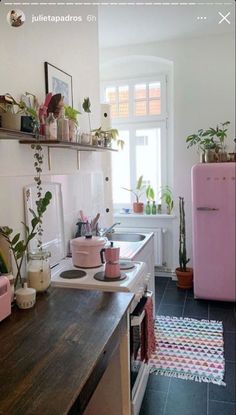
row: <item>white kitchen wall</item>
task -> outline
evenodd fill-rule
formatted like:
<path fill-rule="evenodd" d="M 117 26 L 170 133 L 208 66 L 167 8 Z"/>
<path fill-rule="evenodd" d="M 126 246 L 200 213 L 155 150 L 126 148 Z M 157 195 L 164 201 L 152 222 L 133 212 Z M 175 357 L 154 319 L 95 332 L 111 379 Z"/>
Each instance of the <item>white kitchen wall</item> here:
<path fill-rule="evenodd" d="M 196 150 L 187 150 L 185 139 L 188 135 L 198 129 L 213 126 L 222 121 L 230 120 L 232 124 L 229 133 L 229 147 L 233 149 L 233 142 L 235 127 L 235 103 L 234 99 L 235 87 L 235 54 L 234 33 L 222 35 L 206 36 L 155 43 L 135 45 L 109 49 L 102 49 L 100 53 L 100 69 L 102 81 L 119 78 L 132 77 L 155 74 L 157 70 L 156 58 L 165 59 L 173 63 L 173 108 L 174 112 L 173 123 L 173 133 L 168 140 L 172 141 L 173 161 L 170 182 L 173 182 L 175 203 L 177 203 L 179 195 L 184 196 L 186 204 L 186 216 L 188 251 L 190 257 L 192 257 L 191 204 L 191 168 L 199 159 Z M 178 263 L 178 223 L 176 219 L 174 227 L 174 250 L 175 254 L 173 260 L 175 267 Z M 137 59 L 142 60 L 146 66 L 137 64 Z M 133 58 L 136 65 L 130 63 Z"/>
<path fill-rule="evenodd" d="M 89 96 L 92 104 L 92 128 L 100 127 L 99 64 L 98 37 L 97 22 L 90 23 L 86 22 L 87 14 L 97 16 L 97 8 L 90 6 L 77 8 L 76 13 L 74 8 L 59 6 L 61 8 L 37 6 L 21 6 L 26 16 L 26 23 L 21 28 L 12 28 L 7 24 L 5 12 L 0 17 L 1 36 L 0 49 L 1 62 L 0 71 L 0 94 L 10 93 L 17 98 L 26 91 L 36 94 L 41 101 L 45 95 L 44 61 L 47 61 L 72 75 L 73 81 L 74 107 L 80 109 L 84 97 Z M 102 209 L 102 226 L 109 225 L 112 218 L 111 213 L 106 213 L 105 208 L 110 207 L 110 182 L 104 181 L 105 177 L 110 175 L 110 156 L 104 153 L 80 152 L 80 170 L 77 171 L 76 152 L 63 149 L 51 149 L 52 168 L 50 172 L 47 163 L 47 151 L 44 151 L 45 159 L 43 180 L 62 183 L 66 238 L 67 242 L 73 234 L 78 213 L 81 208 L 89 215 L 94 215 L 98 208 Z M 20 145 L 18 141 L 0 140 L 0 224 L 12 226 L 16 230 L 22 230 L 20 223 L 24 218 L 23 199 L 23 186 L 33 182 L 33 150 L 28 145 Z M 30 23 L 32 14 L 63 15 L 74 14 L 78 15 L 78 10 L 83 18 L 83 22 L 73 23 Z M 79 116 L 81 130 L 88 131 L 87 114 Z M 99 185 L 102 190 L 98 192 Z"/>

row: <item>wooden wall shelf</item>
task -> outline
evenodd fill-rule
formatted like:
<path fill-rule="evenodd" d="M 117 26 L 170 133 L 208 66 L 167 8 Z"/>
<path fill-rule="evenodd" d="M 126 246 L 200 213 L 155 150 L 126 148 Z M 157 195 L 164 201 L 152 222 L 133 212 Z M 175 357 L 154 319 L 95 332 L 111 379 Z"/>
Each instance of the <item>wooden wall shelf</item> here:
<path fill-rule="evenodd" d="M 46 146 L 48 150 L 48 163 L 49 171 L 51 168 L 51 161 L 50 148 L 60 148 L 73 150 L 77 151 L 77 167 L 79 170 L 79 151 L 86 151 L 90 152 L 91 151 L 95 152 L 108 151 L 117 152 L 118 150 L 109 147 L 105 147 L 92 145 L 82 144 L 75 142 L 71 142 L 55 140 L 56 141 L 49 140 L 45 140 L 44 136 L 40 136 L 39 139 L 35 139 L 34 135 L 30 133 L 26 133 L 19 131 L 0 128 L 0 140 L 18 140 L 21 144 L 30 145 L 35 144 L 39 144 L 42 146 Z"/>

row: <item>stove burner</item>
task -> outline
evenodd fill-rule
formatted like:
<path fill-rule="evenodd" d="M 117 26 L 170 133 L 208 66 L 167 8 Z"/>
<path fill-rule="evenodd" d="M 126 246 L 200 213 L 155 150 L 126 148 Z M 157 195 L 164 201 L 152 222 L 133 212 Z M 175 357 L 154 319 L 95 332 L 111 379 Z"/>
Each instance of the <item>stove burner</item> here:
<path fill-rule="evenodd" d="M 60 275 L 61 278 L 68 279 L 76 279 L 84 277 L 87 275 L 85 271 L 81 270 L 69 270 L 62 272 Z"/>
<path fill-rule="evenodd" d="M 135 264 L 131 261 L 120 260 L 119 265 L 120 265 L 120 269 L 123 270 L 129 270 L 134 268 L 135 266 Z"/>
<path fill-rule="evenodd" d="M 104 272 L 99 272 L 94 275 L 94 279 L 95 279 L 102 282 L 110 282 L 121 281 L 127 278 L 127 275 L 125 273 L 121 272 L 121 275 L 117 278 L 109 278 L 105 277 L 105 276 Z"/>

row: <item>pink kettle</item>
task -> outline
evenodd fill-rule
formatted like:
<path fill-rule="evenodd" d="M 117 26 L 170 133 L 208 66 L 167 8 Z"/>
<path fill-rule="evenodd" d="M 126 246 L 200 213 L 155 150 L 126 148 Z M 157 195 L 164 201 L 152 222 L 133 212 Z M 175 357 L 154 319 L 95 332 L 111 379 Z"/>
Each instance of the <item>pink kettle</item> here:
<path fill-rule="evenodd" d="M 100 251 L 101 261 L 104 265 L 105 262 L 105 277 L 108 278 L 119 278 L 121 274 L 119 261 L 120 249 L 119 247 L 115 247 L 113 246 L 113 242 L 111 242 L 109 247 L 108 248 L 104 248 Z M 105 261 L 104 258 L 104 253 L 105 255 Z"/>

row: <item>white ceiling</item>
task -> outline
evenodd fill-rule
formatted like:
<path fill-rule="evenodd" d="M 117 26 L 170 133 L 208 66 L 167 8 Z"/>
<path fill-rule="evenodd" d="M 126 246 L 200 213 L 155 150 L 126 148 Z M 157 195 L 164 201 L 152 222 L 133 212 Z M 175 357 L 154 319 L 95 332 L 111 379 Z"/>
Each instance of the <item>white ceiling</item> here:
<path fill-rule="evenodd" d="M 100 48 L 124 46 L 125 45 L 167 40 L 177 38 L 200 36 L 230 32 L 235 30 L 234 19 L 235 2 L 228 5 L 212 5 L 203 4 L 203 0 L 196 0 L 202 5 L 196 4 L 195 0 L 195 5 L 173 5 L 169 4 L 155 5 L 135 5 L 131 6 L 127 5 L 115 5 L 99 6 L 99 32 Z M 229 24 L 225 21 L 219 24 L 221 18 L 219 12 L 225 15 L 229 12 L 231 13 L 228 19 L 232 22 Z M 198 20 L 197 17 L 206 17 L 206 20 Z"/>

